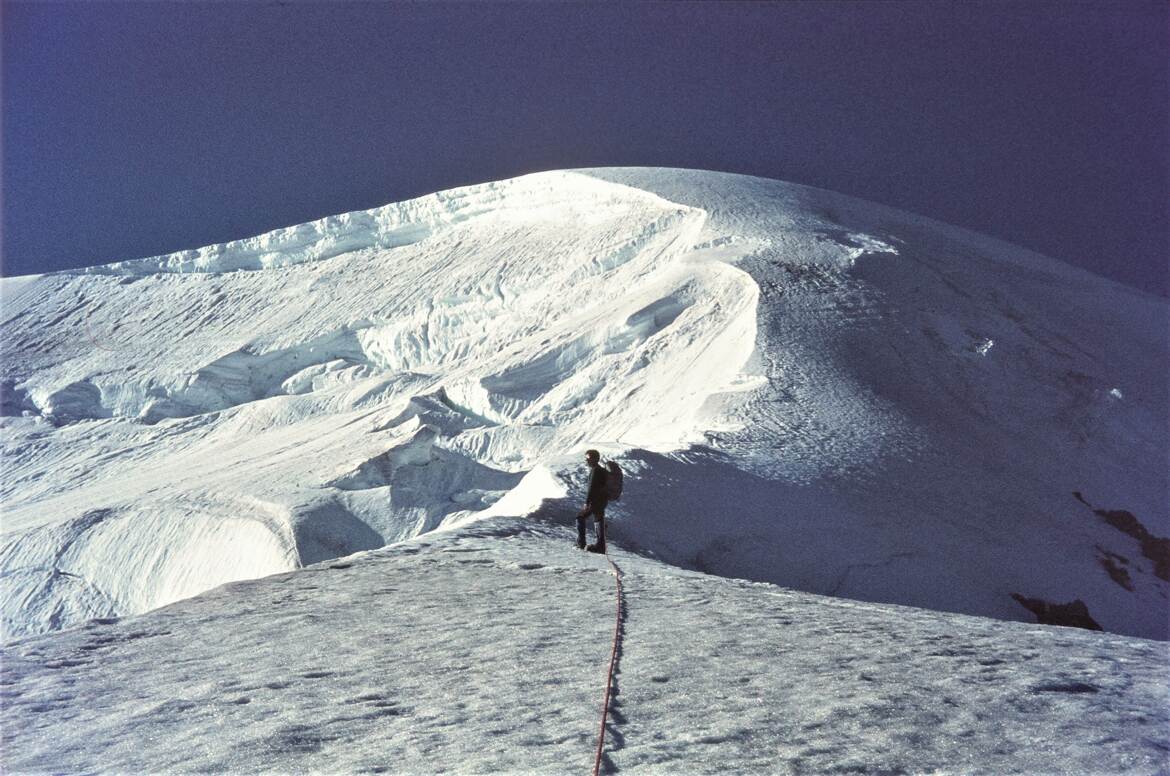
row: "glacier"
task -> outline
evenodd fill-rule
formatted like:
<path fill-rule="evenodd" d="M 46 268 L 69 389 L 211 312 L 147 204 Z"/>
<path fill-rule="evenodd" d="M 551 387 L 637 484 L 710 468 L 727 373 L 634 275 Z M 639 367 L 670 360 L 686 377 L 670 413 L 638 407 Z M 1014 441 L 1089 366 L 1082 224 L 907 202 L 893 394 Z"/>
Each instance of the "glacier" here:
<path fill-rule="evenodd" d="M 8 770 L 401 771 L 563 771 L 588 754 L 596 679 L 567 656 L 600 662 L 610 593 L 600 560 L 568 549 L 582 485 L 580 451 L 593 446 L 627 471 L 627 493 L 609 509 L 612 552 L 629 572 L 626 627 L 609 766 L 701 772 L 939 769 L 1153 771 L 1165 763 L 1170 581 L 1168 302 L 1036 253 L 930 219 L 811 187 L 737 174 L 664 168 L 554 170 L 450 190 L 196 250 L 0 282 L 0 585 L 0 688 Z M 1072 620 L 1108 634 L 1039 625 Z"/>
<path fill-rule="evenodd" d="M 1167 639 L 1167 302 L 1023 249 L 893 209 L 794 184 L 726 173 L 652 168 L 601 168 L 535 173 L 324 219 L 221 245 L 73 271 L 3 280 L 4 502 L 0 552 L 5 637 L 39 633 L 98 617 L 139 613 L 214 587 L 400 541 L 475 516 L 559 454 L 588 445 L 624 462 L 639 478 L 613 519 L 614 538 L 677 565 L 819 593 L 1025 621 L 1034 618 L 1012 595 L 1058 603 L 1081 600 L 1100 627 L 1120 633 Z M 1144 545 L 1097 514 L 1121 509 L 1154 539 Z"/>

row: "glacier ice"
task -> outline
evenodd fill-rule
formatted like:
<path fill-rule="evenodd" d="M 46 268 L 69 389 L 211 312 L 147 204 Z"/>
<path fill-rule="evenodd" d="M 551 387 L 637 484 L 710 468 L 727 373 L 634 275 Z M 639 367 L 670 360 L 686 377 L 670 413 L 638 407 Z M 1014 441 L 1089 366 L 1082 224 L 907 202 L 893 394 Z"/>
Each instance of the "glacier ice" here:
<path fill-rule="evenodd" d="M 614 538 L 684 567 L 854 598 L 1030 621 L 1011 594 L 1055 601 L 1081 599 L 1106 630 L 1165 639 L 1168 586 L 1132 541 L 1078 506 L 1073 491 L 1141 516 L 1154 535 L 1167 536 L 1167 303 L 1023 249 L 890 208 L 784 182 L 698 170 L 602 168 L 535 173 L 329 218 L 222 245 L 79 270 L 2 280 L 3 514 L 0 543 L 5 638 L 68 626 L 89 618 L 145 611 L 233 580 L 272 574 L 495 515 L 524 514 L 568 489 L 576 449 L 598 446 L 634 473 L 627 498 L 612 512 Z M 1133 590 L 1118 585 L 1099 565 L 1101 551 L 1128 560 Z M 1126 385 L 1126 401 L 1097 401 L 1119 384 Z"/>

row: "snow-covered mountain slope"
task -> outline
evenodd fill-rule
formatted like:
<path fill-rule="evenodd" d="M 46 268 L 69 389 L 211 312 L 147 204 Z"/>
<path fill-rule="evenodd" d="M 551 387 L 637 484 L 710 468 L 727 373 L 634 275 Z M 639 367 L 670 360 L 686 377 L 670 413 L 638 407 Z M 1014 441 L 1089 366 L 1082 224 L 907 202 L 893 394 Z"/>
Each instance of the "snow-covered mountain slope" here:
<path fill-rule="evenodd" d="M 613 631 L 616 589 L 604 558 L 572 550 L 565 503 L 550 502 L 534 517 L 495 518 L 265 579 L 236 583 L 145 615 L 17 641 L 0 653 L 4 772 L 201 773 L 588 773 L 593 761 Z M 1170 648 L 1165 642 L 844 600 L 690 572 L 617 549 L 612 555 L 622 569 L 625 616 L 603 762 L 604 773 L 1059 773 L 1104 774 L 1164 772 L 1170 747 Z"/>
<path fill-rule="evenodd" d="M 608 168 L 541 173 L 445 192 L 205 249 L 79 271 L 2 281 L 3 517 L 0 551 L 5 636 L 21 636 L 100 617 L 145 611 L 230 581 L 281 572 L 494 514 L 520 514 L 563 492 L 580 450 L 592 445 L 623 462 L 630 474 L 627 496 L 612 510 L 614 536 L 625 546 L 680 566 L 825 594 L 1027 621 L 1077 599 L 1106 631 L 1166 639 L 1170 567 L 1167 480 L 1167 303 L 1019 248 L 884 207 L 778 181 L 686 169 Z"/>

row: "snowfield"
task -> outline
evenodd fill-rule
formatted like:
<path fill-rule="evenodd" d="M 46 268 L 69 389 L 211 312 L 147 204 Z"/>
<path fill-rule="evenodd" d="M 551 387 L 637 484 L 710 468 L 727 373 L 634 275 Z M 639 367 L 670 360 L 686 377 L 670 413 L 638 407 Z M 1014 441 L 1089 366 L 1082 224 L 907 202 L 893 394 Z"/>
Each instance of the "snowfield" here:
<path fill-rule="evenodd" d="M 590 769 L 613 625 L 614 585 L 603 558 L 572 551 L 571 517 L 582 496 L 581 451 L 595 446 L 626 469 L 627 495 L 610 509 L 613 557 L 625 571 L 625 625 L 606 753 L 608 768 L 648 772 L 1155 772 L 1167 768 L 1170 626 L 1170 309 L 1167 302 L 1005 243 L 886 207 L 780 181 L 688 169 L 603 168 L 546 172 L 447 191 L 193 251 L 0 282 L 0 360 L 3 766 L 6 771 L 570 772 Z"/>
<path fill-rule="evenodd" d="M 5 770 L 45 772 L 420 773 L 587 773 L 591 770 L 612 635 L 615 588 L 604 559 L 571 548 L 573 531 L 550 518 L 571 508 L 567 499 L 526 518 L 497 518 L 255 581 L 236 583 L 142 616 L 19 641 L 4 654 Z M 602 768 L 609 773 L 1155 773 L 1167 766 L 1170 651 L 1163 642 L 850 601 L 682 570 L 619 550 L 612 554 L 624 573 L 626 616 Z"/>

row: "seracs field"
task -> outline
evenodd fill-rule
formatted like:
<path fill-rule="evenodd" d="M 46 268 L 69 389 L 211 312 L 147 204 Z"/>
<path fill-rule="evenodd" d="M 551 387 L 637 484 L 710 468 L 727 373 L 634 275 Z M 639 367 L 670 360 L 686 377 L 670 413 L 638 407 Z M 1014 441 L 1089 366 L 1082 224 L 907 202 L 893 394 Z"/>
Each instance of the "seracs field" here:
<path fill-rule="evenodd" d="M 538 173 L 327 218 L 222 245 L 81 270 L 2 280 L 3 520 L 0 537 L 10 770 L 577 770 L 588 759 L 611 592 L 603 559 L 570 551 L 585 448 L 594 447 L 626 469 L 626 495 L 608 511 L 615 555 L 632 570 L 614 765 L 694 771 L 884 769 L 1156 769 L 1165 756 L 1166 645 L 1170 589 L 1168 303 L 1001 241 L 842 195 L 772 180 L 692 169 L 604 168 Z M 678 683 L 727 701 L 699 709 L 674 705 Z M 782 713 L 789 691 L 817 699 L 794 717 Z M 1110 634 L 1035 625 L 1071 619 Z M 519 721 L 495 700 L 542 709 Z M 583 648 L 590 672 L 557 662 Z M 521 660 L 523 671 L 503 692 L 495 683 Z M 125 689 L 148 677 L 149 698 Z M 921 737 L 942 724 L 947 740 Z"/>
<path fill-rule="evenodd" d="M 448 191 L 377 209 L 336 216 L 224 245 L 72 272 L 4 280 L 3 618 L 8 637 L 68 626 L 88 618 L 141 612 L 233 580 L 256 577 L 398 541 L 474 516 L 561 457 L 592 445 L 628 464 L 635 483 L 614 516 L 615 539 L 685 567 L 839 596 L 1029 621 L 1034 616 L 1012 597 L 1084 604 L 1107 631 L 1166 639 L 1170 553 L 1125 532 L 1093 511 L 1127 510 L 1154 539 L 1167 535 L 1167 303 L 1009 245 L 868 203 L 782 182 L 710 172 L 632 168 L 549 172 Z M 543 494 L 531 484 L 521 488 L 533 504 Z"/>

